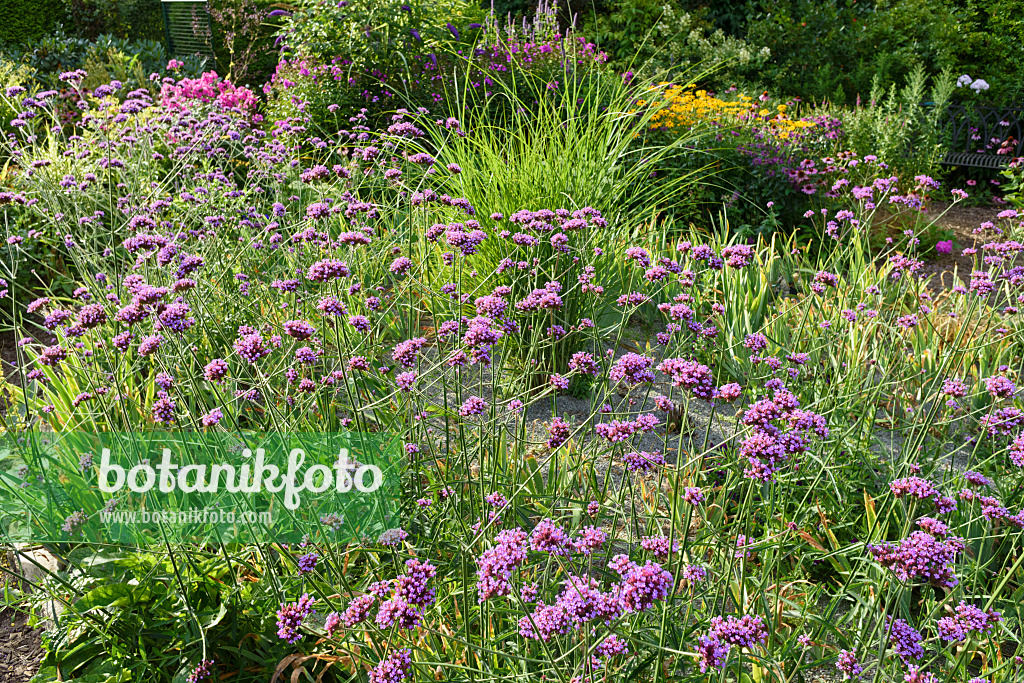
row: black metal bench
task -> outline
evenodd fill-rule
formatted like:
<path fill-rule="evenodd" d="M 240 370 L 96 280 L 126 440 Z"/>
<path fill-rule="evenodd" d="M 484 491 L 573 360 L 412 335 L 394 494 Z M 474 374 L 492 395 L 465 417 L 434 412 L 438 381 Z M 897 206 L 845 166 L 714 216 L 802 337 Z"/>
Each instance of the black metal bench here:
<path fill-rule="evenodd" d="M 1015 158 L 1024 155 L 1024 109 L 1009 107 L 966 107 L 962 105 L 951 105 L 947 111 L 946 135 L 948 142 L 947 151 L 940 163 L 944 165 L 989 169 L 1005 169 Z"/>

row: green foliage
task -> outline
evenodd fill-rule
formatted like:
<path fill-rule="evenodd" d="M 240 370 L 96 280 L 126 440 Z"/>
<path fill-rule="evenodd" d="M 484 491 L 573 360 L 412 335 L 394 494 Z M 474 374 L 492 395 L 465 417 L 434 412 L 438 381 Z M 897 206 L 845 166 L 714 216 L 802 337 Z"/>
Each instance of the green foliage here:
<path fill-rule="evenodd" d="M 69 681 L 181 681 L 197 663 L 190 654 L 197 648 L 202 653 L 204 642 L 222 643 L 217 657 L 240 673 L 239 681 L 268 680 L 275 655 L 269 627 L 264 628 L 264 614 L 273 612 L 274 598 L 267 586 L 237 580 L 242 574 L 259 572 L 249 552 L 221 553 L 176 552 L 169 554 L 84 546 L 67 550 L 55 549 L 69 569 L 46 578 L 45 592 L 36 592 L 39 609 L 55 594 L 62 609 L 60 628 L 46 634 L 46 654 L 36 680 L 61 680 Z"/>
<path fill-rule="evenodd" d="M 992 87 L 983 95 L 986 100 L 998 103 L 1020 102 L 1024 96 L 1024 21 L 1019 3 L 1014 0 L 954 0 L 953 5 L 956 18 L 955 33 L 948 47 L 952 53 L 958 73 L 966 73 L 975 78 L 984 78 Z"/>
<path fill-rule="evenodd" d="M 11 54 L 14 59 L 32 69 L 38 83 L 48 88 L 61 88 L 66 87 L 57 79 L 61 72 L 83 69 L 89 72 L 88 82 L 92 88 L 115 77 L 138 88 L 149 85 L 148 76 L 152 73 L 163 73 L 169 59 L 162 41 L 148 40 L 133 40 L 107 35 L 100 35 L 94 40 L 74 37 L 59 29 L 33 42 L 31 47 Z M 191 57 L 185 59 L 185 74 L 197 73 L 203 66 L 201 58 Z"/>
<path fill-rule="evenodd" d="M 851 109 L 835 109 L 836 114 L 843 118 L 849 148 L 861 154 L 874 154 L 902 177 L 908 178 L 917 175 L 936 175 L 943 150 L 942 127 L 946 107 L 955 88 L 953 72 L 947 71 L 938 77 L 929 92 L 924 67 L 918 64 L 901 89 L 893 83 L 887 91 L 883 88 L 881 77 L 876 77 L 868 103 Z M 921 106 L 930 101 L 930 106 Z"/>
<path fill-rule="evenodd" d="M 212 33 L 212 41 L 218 73 L 238 84 L 252 84 L 261 85 L 269 79 L 278 62 L 278 54 L 274 44 L 274 34 L 278 27 L 277 21 L 269 17 L 270 11 L 266 0 L 218 0 L 209 5 Z"/>
<path fill-rule="evenodd" d="M 342 5 L 311 0 L 299 0 L 298 8 L 284 23 L 280 32 L 289 48 L 288 53 L 324 59 L 339 57 L 349 61 L 354 69 L 373 67 L 386 72 L 403 63 L 409 55 L 445 51 L 466 40 L 471 45 L 475 32 L 468 28 L 470 24 L 483 22 L 484 11 L 474 4 L 463 0 L 418 1 L 404 2 L 397 0 L 356 0 Z M 454 34 L 448 27 L 449 23 L 455 30 Z"/>
<path fill-rule="evenodd" d="M 0 5 L 0 46 L 8 45 L 15 46 L 28 44 L 52 30 L 64 19 L 65 11 L 63 0 L 4 0 Z"/>
<path fill-rule="evenodd" d="M 532 17 L 537 7 L 537 2 L 533 0 L 494 0 L 492 4 L 485 1 L 479 4 L 486 9 L 492 7 L 497 17 L 503 22 L 510 20 L 514 22 L 519 19 Z M 581 7 L 581 11 L 588 11 L 589 5 Z"/>
<path fill-rule="evenodd" d="M 593 12 L 582 11 L 580 34 L 595 42 L 609 57 L 609 65 L 620 71 L 630 70 L 655 76 L 659 79 L 674 82 L 695 78 L 695 72 L 706 72 L 697 79 L 702 85 L 726 87 L 736 82 L 740 73 L 757 69 L 769 56 L 768 50 L 724 33 L 696 15 L 684 12 L 674 0 L 629 0 L 625 2 L 610 3 Z"/>
<path fill-rule="evenodd" d="M 164 37 L 164 28 L 162 10 L 160 0 L 63 0 L 68 20 L 67 27 L 75 32 L 76 36 L 94 40 L 105 34 L 109 34 L 125 39 L 162 41 Z"/>
<path fill-rule="evenodd" d="M 927 73 L 935 73 L 952 65 L 951 48 L 956 19 L 941 0 L 911 0 L 896 2 L 857 3 L 846 0 L 784 0 L 760 3 L 748 27 L 747 40 L 770 48 L 772 57 L 760 75 L 771 89 L 815 100 L 827 99 L 840 104 L 854 102 L 858 96 L 866 98 L 876 77 L 887 83 L 906 78 L 917 63 L 924 65 Z"/>
<path fill-rule="evenodd" d="M 467 52 L 481 34 L 484 10 L 464 0 L 445 0 L 441 3 L 358 0 L 342 5 L 302 0 L 296 10 L 284 20 L 278 33 L 286 47 L 276 73 L 269 108 L 272 121 L 295 115 L 299 107 L 308 111 L 318 130 L 337 131 L 340 123 L 365 106 L 374 122 L 384 113 L 405 106 L 432 106 L 444 99 L 443 77 L 450 85 L 452 72 L 461 72 L 464 60 L 457 52 Z"/>
<path fill-rule="evenodd" d="M 683 8 L 690 12 L 700 12 L 705 19 L 729 35 L 740 36 L 744 34 L 752 12 L 750 0 L 683 0 Z"/>
<path fill-rule="evenodd" d="M 1003 172 L 1003 176 L 1007 179 L 1004 186 L 1005 193 L 1005 198 L 1009 201 L 1019 210 L 1024 209 L 1024 163 L 1018 160 Z"/>

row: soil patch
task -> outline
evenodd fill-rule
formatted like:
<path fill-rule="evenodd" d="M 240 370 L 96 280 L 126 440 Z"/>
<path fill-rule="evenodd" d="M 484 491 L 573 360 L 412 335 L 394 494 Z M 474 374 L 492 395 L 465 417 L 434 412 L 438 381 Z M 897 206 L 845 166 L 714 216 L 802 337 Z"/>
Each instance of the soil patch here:
<path fill-rule="evenodd" d="M 1006 228 L 1007 221 L 996 216 L 1008 207 L 951 205 L 946 202 L 933 202 L 927 209 L 928 215 L 937 219 L 937 224 L 953 233 L 956 246 L 952 253 L 928 260 L 922 270 L 922 275 L 933 275 L 929 285 L 932 290 L 950 289 L 959 283 L 967 285 L 974 266 L 974 255 L 963 256 L 962 251 L 967 248 L 977 248 L 986 243 L 1000 239 L 1001 235 L 993 229 L 980 230 L 981 224 L 987 222 Z"/>
<path fill-rule="evenodd" d="M 0 611 L 0 683 L 24 683 L 30 680 L 37 670 L 43 656 L 40 631 L 28 626 L 28 612 L 7 607 Z"/>

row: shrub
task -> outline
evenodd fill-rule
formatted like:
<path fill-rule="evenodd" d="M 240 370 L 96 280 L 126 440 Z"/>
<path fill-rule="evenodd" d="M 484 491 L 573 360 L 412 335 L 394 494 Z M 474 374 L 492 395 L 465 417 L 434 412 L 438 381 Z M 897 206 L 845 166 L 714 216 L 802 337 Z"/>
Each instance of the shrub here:
<path fill-rule="evenodd" d="M 295 11 L 286 17 L 280 34 L 285 43 L 286 53 L 326 60 L 337 57 L 347 61 L 357 73 L 376 68 L 386 73 L 392 73 L 401 68 L 408 55 L 445 52 L 457 45 L 471 46 L 485 16 L 478 5 L 460 0 L 444 0 L 440 2 L 376 2 L 369 0 L 357 0 L 340 4 L 326 4 L 310 0 L 302 0 Z"/>
<path fill-rule="evenodd" d="M 107 84 L 113 78 L 132 84 L 132 88 L 148 86 L 150 73 L 163 74 L 168 60 L 164 45 L 160 41 L 120 39 L 110 35 L 101 35 L 94 41 L 70 36 L 60 29 L 37 40 L 30 47 L 12 53 L 12 58 L 33 68 L 35 81 L 44 89 L 63 89 L 60 74 L 82 69 L 90 73 L 89 86 Z M 199 75 L 206 58 L 191 55 L 182 60 L 186 73 Z"/>
<path fill-rule="evenodd" d="M 580 14 L 580 33 L 587 36 L 610 56 L 609 64 L 619 72 L 634 71 L 659 80 L 674 81 L 694 80 L 697 72 L 701 85 L 714 89 L 736 85 L 741 76 L 757 70 L 769 56 L 769 50 L 712 28 L 692 14 L 682 11 L 677 3 L 658 0 L 630 0 L 592 11 L 589 7 Z"/>
<path fill-rule="evenodd" d="M 65 7 L 62 0 L 7 0 L 0 9 L 0 47 L 17 47 L 31 43 L 51 31 L 63 20 Z"/>
<path fill-rule="evenodd" d="M 760 3 L 758 12 L 747 25 L 746 40 L 769 48 L 772 56 L 766 68 L 757 74 L 772 90 L 799 96 L 806 100 L 820 101 L 827 99 L 838 104 L 849 104 L 868 96 L 876 77 L 886 84 L 908 78 L 915 65 L 921 64 L 929 75 L 953 66 L 951 51 L 956 22 L 946 3 L 932 0 L 915 0 L 911 2 L 849 3 L 794 0 L 787 2 Z"/>
<path fill-rule="evenodd" d="M 273 119 L 281 119 L 302 112 L 309 115 L 319 131 L 330 135 L 354 114 L 364 109 L 371 125 L 383 124 L 386 116 L 400 108 L 424 108 L 439 111 L 467 108 L 507 108 L 510 98 L 532 112 L 548 90 L 558 93 L 571 86 L 571 81 L 602 65 L 605 57 L 581 37 L 563 37 L 557 33 L 557 20 L 552 12 L 540 12 L 532 24 L 500 30 L 493 15 L 475 32 L 480 42 L 464 51 L 412 52 L 403 54 L 400 65 L 392 61 L 371 62 L 360 68 L 358 60 L 337 55 L 326 62 L 310 57 L 282 60 L 275 75 L 264 89 L 270 96 L 269 110 Z"/>
<path fill-rule="evenodd" d="M 159 0 L 63 0 L 64 9 L 67 18 L 66 27 L 72 29 L 77 37 L 95 41 L 104 35 L 112 35 L 122 39 L 155 41 L 162 42 L 164 38 L 164 25 L 161 5 Z"/>
<path fill-rule="evenodd" d="M 869 150 L 892 168 L 894 172 L 904 177 L 919 175 L 937 175 L 938 164 L 944 151 L 942 133 L 946 107 L 954 90 L 953 74 L 947 71 L 936 78 L 927 98 L 932 103 L 925 108 L 927 76 L 923 67 L 918 66 L 900 90 L 894 83 L 886 93 L 880 80 L 876 80 L 868 102 L 848 111 L 843 117 L 851 148 L 864 153 Z"/>

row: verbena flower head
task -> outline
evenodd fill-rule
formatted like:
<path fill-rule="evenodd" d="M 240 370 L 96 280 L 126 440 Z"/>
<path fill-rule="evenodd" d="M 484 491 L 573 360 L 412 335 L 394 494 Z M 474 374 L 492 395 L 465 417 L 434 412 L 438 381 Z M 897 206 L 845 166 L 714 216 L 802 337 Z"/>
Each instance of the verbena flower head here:
<path fill-rule="evenodd" d="M 412 664 L 411 659 L 411 651 L 407 649 L 390 650 L 383 660 L 369 671 L 369 683 L 401 683 L 410 677 Z"/>
<path fill-rule="evenodd" d="M 954 574 L 952 564 L 955 558 L 964 548 L 963 539 L 952 537 L 939 540 L 925 531 L 915 531 L 897 544 L 885 543 L 866 546 L 869 552 L 879 564 L 889 569 L 902 581 L 923 580 L 940 587 L 953 588 L 958 584 L 958 580 Z"/>
<path fill-rule="evenodd" d="M 299 630 L 305 618 L 315 613 L 314 605 L 315 599 L 304 593 L 297 602 L 289 604 L 282 603 L 277 615 L 278 623 L 278 637 L 288 643 L 293 644 L 303 637 Z"/>

